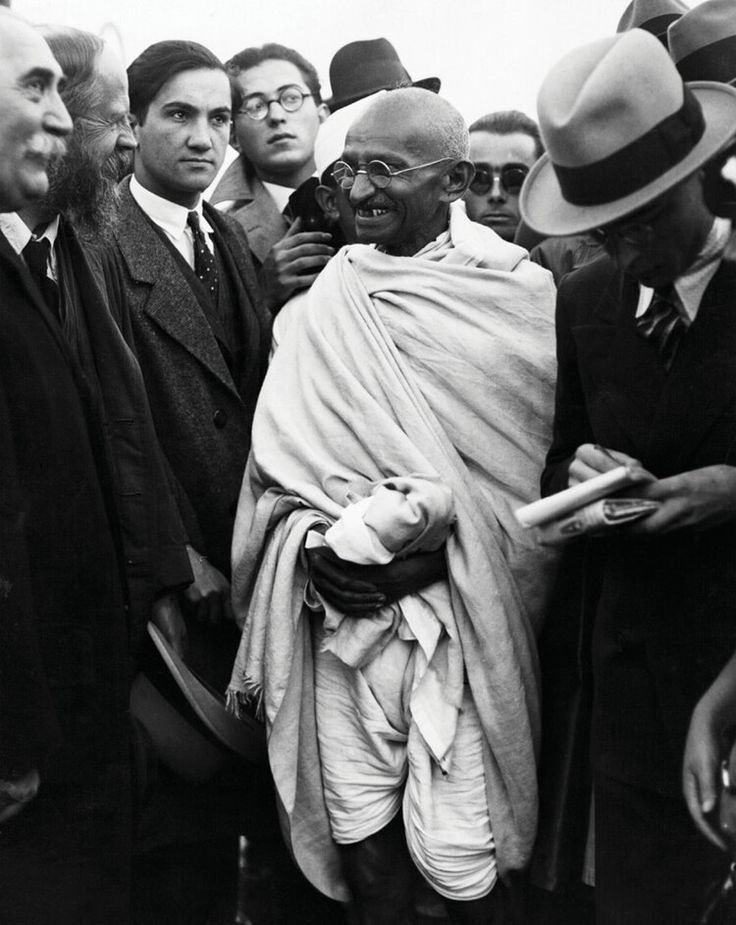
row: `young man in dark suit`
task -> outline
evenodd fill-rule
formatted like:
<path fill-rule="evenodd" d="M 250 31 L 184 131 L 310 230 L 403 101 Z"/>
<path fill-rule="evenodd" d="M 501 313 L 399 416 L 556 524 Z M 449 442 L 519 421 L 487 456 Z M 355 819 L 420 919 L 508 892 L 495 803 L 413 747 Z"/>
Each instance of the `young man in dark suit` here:
<path fill-rule="evenodd" d="M 204 47 L 191 42 L 170 41 L 154 44 L 128 67 L 132 116 L 137 143 L 133 176 L 121 184 L 121 217 L 115 232 L 115 248 L 121 272 L 121 310 L 144 375 L 158 435 L 176 483 L 180 511 L 192 541 L 192 566 L 212 590 L 202 596 L 201 605 L 214 619 L 229 609 L 230 546 L 235 508 L 250 445 L 251 418 L 267 362 L 270 321 L 262 305 L 246 237 L 237 223 L 204 203 L 201 195 L 220 168 L 228 139 L 231 114 L 230 85 L 222 64 Z"/>
<path fill-rule="evenodd" d="M 115 249 L 119 272 L 121 320 L 141 365 L 160 443 L 175 483 L 179 509 L 191 539 L 190 558 L 200 589 L 192 600 L 205 622 L 188 621 L 189 661 L 195 667 L 203 661 L 222 691 L 227 683 L 239 636 L 230 611 L 230 550 L 235 512 L 250 445 L 251 421 L 266 368 L 270 341 L 270 318 L 263 305 L 246 235 L 238 223 L 203 201 L 202 192 L 211 184 L 223 161 L 230 130 L 231 86 L 223 66 L 207 48 L 189 41 L 164 41 L 147 48 L 128 68 L 132 120 L 137 143 L 133 176 L 121 184 L 121 217 L 115 232 Z M 246 827 L 251 873 L 270 884 L 276 866 L 280 877 L 289 863 L 278 829 L 270 784 L 243 775 L 241 801 L 249 790 Z M 281 880 L 271 893 L 301 893 Z M 303 904 L 292 913 L 306 922 L 311 911 Z"/>
<path fill-rule="evenodd" d="M 596 904 L 599 925 L 630 925 L 698 921 L 709 886 L 728 863 L 693 827 L 681 795 L 681 765 L 689 714 L 734 647 L 736 587 L 736 377 L 736 267 L 730 223 L 711 214 L 703 196 L 703 167 L 731 137 L 736 119 L 736 91 L 720 83 L 685 85 L 659 42 L 643 30 L 634 30 L 573 50 L 546 78 L 539 95 L 539 120 L 548 153 L 532 170 L 521 194 L 522 215 L 541 234 L 562 235 L 596 230 L 606 253 L 562 280 L 557 305 L 558 379 L 553 440 L 542 482 L 547 494 L 636 458 L 655 477 L 633 494 L 659 502 L 658 509 L 639 523 L 593 542 L 604 566 L 593 634 L 594 699 L 592 733 L 595 798 Z"/>

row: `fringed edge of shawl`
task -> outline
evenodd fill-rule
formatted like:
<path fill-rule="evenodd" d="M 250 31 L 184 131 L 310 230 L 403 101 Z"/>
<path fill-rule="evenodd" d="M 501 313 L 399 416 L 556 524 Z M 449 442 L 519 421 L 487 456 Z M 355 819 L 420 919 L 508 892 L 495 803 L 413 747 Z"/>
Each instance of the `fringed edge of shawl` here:
<path fill-rule="evenodd" d="M 255 718 L 265 724 L 264 694 L 262 685 L 246 677 L 239 688 L 229 687 L 226 693 L 226 710 L 241 720 L 246 716 Z"/>

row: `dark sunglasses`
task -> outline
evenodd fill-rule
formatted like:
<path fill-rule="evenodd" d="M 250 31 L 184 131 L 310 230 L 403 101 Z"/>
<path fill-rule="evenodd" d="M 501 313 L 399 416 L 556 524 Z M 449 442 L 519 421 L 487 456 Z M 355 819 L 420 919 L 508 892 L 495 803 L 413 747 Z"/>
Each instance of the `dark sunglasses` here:
<path fill-rule="evenodd" d="M 525 179 L 529 172 L 529 167 L 520 163 L 509 163 L 503 165 L 497 170 L 482 166 L 477 166 L 469 188 L 472 193 L 479 195 L 485 195 L 491 190 L 495 178 L 498 177 L 502 188 L 507 194 L 518 195 Z"/>

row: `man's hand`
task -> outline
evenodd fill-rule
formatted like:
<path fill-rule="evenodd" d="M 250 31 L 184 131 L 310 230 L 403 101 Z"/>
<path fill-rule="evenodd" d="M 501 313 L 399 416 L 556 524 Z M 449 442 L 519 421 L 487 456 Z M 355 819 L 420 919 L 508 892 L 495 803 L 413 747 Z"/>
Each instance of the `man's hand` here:
<path fill-rule="evenodd" d="M 590 444 L 584 444 L 578 447 L 568 469 L 568 486 L 573 486 L 622 465 L 629 465 L 642 468 L 640 462 L 624 453 L 608 449 L 598 445 Z"/>
<path fill-rule="evenodd" d="M 650 515 L 630 528 L 631 534 L 652 535 L 666 533 L 685 528 L 694 529 L 707 529 L 736 519 L 736 467 L 720 464 L 694 470 L 652 482 L 633 490 L 637 497 L 660 501 L 661 506 Z"/>
<path fill-rule="evenodd" d="M 331 244 L 331 234 L 323 232 L 301 232 L 301 219 L 297 218 L 292 224 L 284 237 L 273 245 L 263 263 L 260 276 L 267 307 L 272 311 L 280 308 L 295 291 L 311 286 L 313 282 L 335 252 Z"/>
<path fill-rule="evenodd" d="M 683 791 L 689 811 L 700 831 L 714 844 L 725 850 L 729 847 L 717 827 L 717 821 L 714 817 L 720 786 L 720 762 L 728 753 L 728 734 L 736 724 L 736 655 L 734 655 L 698 703 L 693 713 L 686 742 L 683 763 Z M 736 783 L 736 767 L 730 767 L 731 782 Z"/>
<path fill-rule="evenodd" d="M 168 643 L 174 651 L 180 658 L 185 659 L 187 651 L 187 630 L 178 600 L 174 595 L 165 595 L 154 603 L 152 610 L 152 621 L 161 632 Z"/>
<path fill-rule="evenodd" d="M 429 553 L 420 553 L 380 566 L 355 565 L 339 558 L 336 554 L 326 547 L 306 549 L 311 582 L 324 599 L 342 613 L 356 617 L 367 616 L 384 605 L 416 592 L 438 580 L 446 578 L 447 570 L 444 549 Z"/>
<path fill-rule="evenodd" d="M 30 801 L 37 795 L 40 784 L 40 779 L 38 770 L 34 768 L 18 779 L 12 780 L 0 780 L 0 824 L 5 822 L 21 812 Z"/>
<path fill-rule="evenodd" d="M 194 577 L 194 581 L 183 593 L 184 600 L 193 608 L 196 618 L 204 622 L 218 623 L 225 619 L 233 619 L 233 615 L 230 596 L 230 585 L 227 579 L 204 557 L 187 544 L 187 552 Z"/>

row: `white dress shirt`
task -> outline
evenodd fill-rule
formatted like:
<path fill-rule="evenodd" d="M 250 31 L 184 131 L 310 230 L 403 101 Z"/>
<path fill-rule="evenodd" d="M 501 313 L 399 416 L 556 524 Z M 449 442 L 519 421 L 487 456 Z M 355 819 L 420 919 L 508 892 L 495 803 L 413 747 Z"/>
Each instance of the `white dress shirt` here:
<path fill-rule="evenodd" d="M 696 259 L 686 272 L 673 283 L 678 299 L 677 307 L 685 326 L 689 327 L 696 318 L 704 293 L 716 272 L 732 231 L 731 222 L 725 218 L 717 217 L 713 224 L 702 248 Z M 654 289 L 640 284 L 636 318 L 640 318 L 649 306 L 654 295 Z"/>
<path fill-rule="evenodd" d="M 136 202 L 150 219 L 161 228 L 178 251 L 184 258 L 190 267 L 194 270 L 194 246 L 192 232 L 186 221 L 190 211 L 197 212 L 201 229 L 204 233 L 204 239 L 210 251 L 214 254 L 214 247 L 211 236 L 213 229 L 203 214 L 201 195 L 195 206 L 190 209 L 159 196 L 144 188 L 133 175 L 130 182 L 130 192 Z"/>
<path fill-rule="evenodd" d="M 17 213 L 0 213 L 0 229 L 17 255 L 22 255 L 22 251 L 32 238 L 39 240 L 45 238 L 49 240 L 50 251 L 47 269 L 47 274 L 54 282 L 58 282 L 57 269 L 57 260 L 55 252 L 55 242 L 57 238 L 59 229 L 59 219 L 58 215 L 49 223 L 41 235 L 35 235 Z"/>

